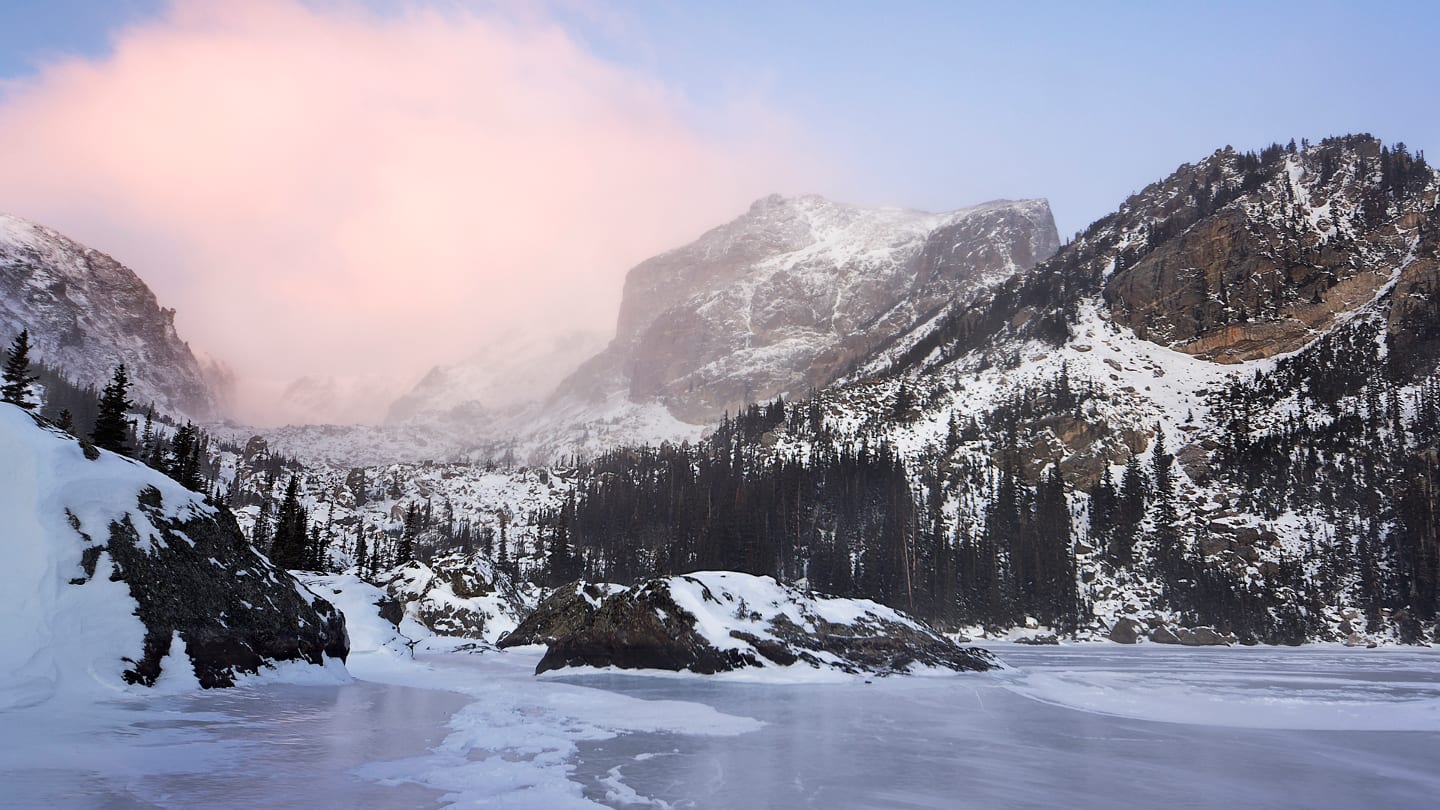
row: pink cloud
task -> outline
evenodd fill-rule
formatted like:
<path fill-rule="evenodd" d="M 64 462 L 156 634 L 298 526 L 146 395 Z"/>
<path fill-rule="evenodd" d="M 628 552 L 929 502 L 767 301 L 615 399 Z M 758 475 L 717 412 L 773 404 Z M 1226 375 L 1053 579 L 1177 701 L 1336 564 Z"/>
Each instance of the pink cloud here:
<path fill-rule="evenodd" d="M 617 67 L 590 54 L 558 26 L 530 14 L 519 20 L 473 12 L 419 7 L 385 17 L 345 3 L 312 7 L 288 0 L 176 4 L 163 18 L 118 32 L 109 57 L 54 62 L 26 81 L 6 85 L 0 103 L 0 208 L 55 227 L 132 265 L 168 305 L 178 307 L 181 334 L 234 366 L 241 384 L 240 416 L 259 421 L 281 418 L 269 402 L 289 381 L 306 374 L 410 381 L 434 363 L 456 361 L 506 329 L 544 334 L 611 327 L 627 267 L 738 213 L 749 200 L 773 190 L 797 190 L 815 177 L 784 120 L 758 105 L 737 102 L 731 112 L 741 136 L 710 136 L 691 125 L 687 100 L 656 79 Z M 314 415 L 317 419 L 377 419 L 387 402 L 373 401 Z"/>

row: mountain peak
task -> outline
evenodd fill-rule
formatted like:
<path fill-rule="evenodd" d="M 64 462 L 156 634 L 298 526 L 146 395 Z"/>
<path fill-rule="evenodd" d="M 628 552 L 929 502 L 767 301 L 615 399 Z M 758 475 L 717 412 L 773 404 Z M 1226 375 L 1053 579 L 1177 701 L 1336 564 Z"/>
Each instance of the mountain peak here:
<path fill-rule="evenodd" d="M 78 243 L 49 228 L 14 216 L 0 213 L 0 337 L 7 340 L 23 328 L 29 328 L 37 361 L 59 368 L 83 385 L 103 385 L 117 364 L 125 363 L 133 381 L 131 400 L 142 405 L 152 402 L 169 413 L 203 420 L 217 416 L 218 404 L 196 357 L 174 329 L 175 310 L 161 307 L 154 294 L 135 273 L 109 256 Z"/>
<path fill-rule="evenodd" d="M 899 208 L 869 208 L 834 202 L 818 195 L 785 196 L 773 194 L 756 201 L 745 214 L 700 236 L 696 241 L 640 263 L 627 276 L 615 342 L 564 383 L 561 390 L 600 402 L 620 388 L 632 403 L 662 403 L 676 418 L 689 423 L 709 423 L 752 402 L 796 395 L 833 381 L 879 345 L 947 303 L 1024 271 L 1059 247 L 1053 220 L 1046 201 L 995 201 L 940 214 Z"/>

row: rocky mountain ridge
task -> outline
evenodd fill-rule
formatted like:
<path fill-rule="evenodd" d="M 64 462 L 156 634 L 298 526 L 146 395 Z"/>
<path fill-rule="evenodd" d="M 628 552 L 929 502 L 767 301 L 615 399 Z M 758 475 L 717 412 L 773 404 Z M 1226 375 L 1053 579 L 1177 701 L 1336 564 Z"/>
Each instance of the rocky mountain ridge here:
<path fill-rule="evenodd" d="M 548 347 L 501 343 L 463 363 L 437 367 L 392 405 L 385 430 L 423 433 L 439 460 L 512 458 L 541 465 L 574 455 L 591 456 L 624 444 L 695 441 L 728 413 L 752 402 L 805 394 L 829 383 L 886 342 L 950 304 L 1003 281 L 1053 253 L 1059 241 L 1046 201 L 996 201 L 940 214 L 893 208 L 862 208 L 810 195 L 790 198 L 774 195 L 756 201 L 745 214 L 685 245 L 641 263 L 628 273 L 615 338 L 595 355 L 593 337 L 575 333 Z M 374 445 L 377 431 L 301 427 L 268 432 L 275 447 L 302 458 L 371 462 L 369 454 L 353 450 Z M 526 398 L 553 387 L 555 392 L 540 402 Z"/>
<path fill-rule="evenodd" d="M 164 413 L 201 420 L 219 418 L 222 404 L 206 379 L 206 370 L 174 328 L 175 310 L 161 307 L 153 293 L 136 274 L 107 255 L 81 245 L 52 230 L 9 215 L 0 215 L 0 336 L 7 341 L 25 327 L 30 330 L 33 360 L 61 369 L 81 385 L 104 386 L 116 365 L 125 363 L 133 384 L 130 398 L 143 407 L 153 402 Z"/>
<path fill-rule="evenodd" d="M 1365 644 L 1377 637 L 1420 639 L 1433 635 L 1440 562 L 1433 501 L 1437 370 L 1435 289 L 1440 289 L 1440 177 L 1417 155 L 1362 134 L 1252 153 L 1223 149 L 1144 189 L 1032 272 L 900 339 L 851 380 L 818 396 L 826 426 L 844 440 L 892 443 L 910 460 L 919 491 L 929 492 L 972 571 L 961 574 L 962 590 L 988 577 L 1036 576 L 1007 564 L 1011 554 L 1037 554 L 1038 535 L 1015 545 L 991 540 L 1003 525 L 1037 533 L 1041 494 L 1060 486 L 1071 512 L 1068 562 L 1043 576 L 1076 577 L 1082 624 L 1104 638 L 1123 620 L 1141 619 L 1168 641 L 1168 627 L 1214 625 L 1253 640 L 1320 638 Z M 1036 612 L 1032 585 L 1010 582 L 1019 605 Z M 806 448 L 812 440 L 781 431 L 773 446 Z"/>
<path fill-rule="evenodd" d="M 823 387 L 890 337 L 909 328 L 942 305 L 1011 277 L 1050 255 L 1059 243 L 1046 201 L 998 201 L 943 214 L 842 205 L 814 195 L 790 198 L 774 195 L 755 202 L 744 215 L 699 237 L 695 242 L 643 262 L 627 274 L 615 341 L 561 384 L 556 397 L 598 401 L 619 390 L 635 403 L 658 402 L 683 422 L 705 424 L 751 403 Z"/>
<path fill-rule="evenodd" d="M 389 467 L 397 484 L 381 504 L 395 528 L 406 502 L 444 504 L 510 535 L 510 565 L 522 578 L 545 582 L 556 564 L 594 581 L 633 582 L 657 574 L 731 568 L 898 606 L 964 632 L 1214 643 L 1323 639 L 1365 644 L 1432 637 L 1440 568 L 1433 493 L 1440 399 L 1434 349 L 1437 179 L 1421 158 L 1363 135 L 1248 153 L 1226 148 L 1147 187 L 1045 262 L 951 305 L 890 340 L 852 375 L 807 399 L 747 408 L 694 448 L 624 448 L 562 474 Z M 486 516 L 470 483 L 485 477 L 494 501 L 527 506 Z M 455 535 L 442 528 L 419 533 L 441 548 Z"/>
<path fill-rule="evenodd" d="M 1434 302 L 1440 180 L 1420 157 L 1365 135 L 1247 153 L 1225 149 L 1146 188 L 1048 260 L 899 336 L 847 380 L 804 400 L 747 408 L 697 448 L 632 448 L 611 453 L 573 473 L 575 500 L 540 521 L 540 536 L 564 536 L 592 580 L 624 581 L 719 566 L 806 582 L 822 592 L 873 597 L 975 634 L 1030 626 L 1091 638 L 1292 643 L 1315 638 L 1361 644 L 1432 639 L 1440 603 L 1440 517 L 1434 501 L 1440 417 Z"/>

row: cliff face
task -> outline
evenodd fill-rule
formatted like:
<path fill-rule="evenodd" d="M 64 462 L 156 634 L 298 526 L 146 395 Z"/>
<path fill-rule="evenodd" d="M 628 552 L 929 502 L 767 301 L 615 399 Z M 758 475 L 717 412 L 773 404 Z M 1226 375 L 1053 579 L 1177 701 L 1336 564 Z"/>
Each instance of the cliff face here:
<path fill-rule="evenodd" d="M 161 308 L 154 294 L 135 273 L 108 256 L 77 243 L 49 229 L 11 216 L 0 215 L 0 337 L 7 341 L 25 327 L 31 332 L 34 360 L 62 369 L 80 383 L 101 386 L 108 381 L 115 366 L 124 362 L 133 382 L 130 398 L 142 407 L 152 402 L 165 412 L 201 420 L 218 417 L 218 403 L 191 348 L 176 334 L 173 309 Z"/>
<path fill-rule="evenodd" d="M 1412 331 L 1405 326 L 1426 308 L 1419 297 L 1434 274 L 1432 261 L 1416 259 L 1423 233 L 1436 226 L 1434 174 L 1406 153 L 1389 150 L 1368 135 L 1328 140 L 1315 147 L 1272 157 L 1263 167 L 1248 169 L 1235 151 L 1221 151 L 1144 192 L 1137 208 L 1155 219 L 1137 232 L 1145 252 L 1132 262 L 1124 246 L 1104 292 L 1112 318 L 1146 339 L 1223 364 L 1266 357 L 1300 348 L 1393 284 L 1404 291 L 1396 300 L 1400 311 L 1392 333 Z M 1172 200 L 1207 215 L 1180 231 L 1176 219 L 1165 219 L 1165 204 Z M 1217 189 L 1238 183 L 1240 196 L 1210 213 Z"/>
<path fill-rule="evenodd" d="M 828 384 L 877 348 L 954 299 L 1003 280 L 1049 256 L 1059 246 L 1053 220 L 1045 201 L 996 202 L 944 214 L 847 206 L 812 196 L 789 198 L 774 196 L 757 201 L 745 215 L 702 236 L 694 243 L 648 260 L 628 273 L 615 341 L 561 384 L 559 395 L 597 401 L 622 390 L 632 403 L 661 402 L 676 418 L 693 423 L 713 422 L 748 403 L 799 394 Z"/>

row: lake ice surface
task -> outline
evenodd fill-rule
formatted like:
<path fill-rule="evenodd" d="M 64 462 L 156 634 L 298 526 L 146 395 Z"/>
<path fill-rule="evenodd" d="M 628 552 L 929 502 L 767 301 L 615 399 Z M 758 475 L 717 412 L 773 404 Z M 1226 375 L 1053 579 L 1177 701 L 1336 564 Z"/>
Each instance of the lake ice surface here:
<path fill-rule="evenodd" d="M 48 705 L 0 713 L 0 806 L 63 808 L 315 807 L 392 808 L 467 806 L 558 808 L 576 806 L 735 808 L 1126 807 L 1433 807 L 1440 792 L 1440 651 L 1423 649 L 1352 650 L 1332 647 L 1200 649 L 1092 644 L 1042 648 L 1002 645 L 992 647 L 1011 668 L 997 673 L 798 684 L 756 683 L 692 676 L 645 676 L 608 672 L 530 676 L 536 652 L 426 655 L 421 662 L 351 659 L 357 682 L 344 685 L 255 684 L 232 690 L 114 701 L 78 709 Z"/>
<path fill-rule="evenodd" d="M 1432 650 L 1352 650 L 1328 647 L 1191 649 L 1155 645 L 997 646 L 992 648 L 1012 669 L 994 675 L 884 680 L 873 683 L 782 686 L 597 674 L 566 679 L 639 697 L 693 700 L 768 723 L 762 730 L 738 737 L 702 739 L 639 734 L 582 745 L 574 778 L 586 783 L 586 796 L 602 803 L 701 808 L 1210 807 L 1435 807 L 1440 793 L 1440 654 Z"/>

